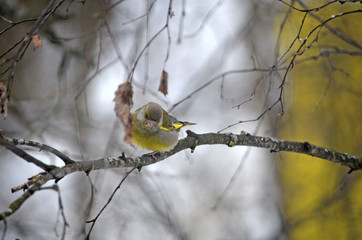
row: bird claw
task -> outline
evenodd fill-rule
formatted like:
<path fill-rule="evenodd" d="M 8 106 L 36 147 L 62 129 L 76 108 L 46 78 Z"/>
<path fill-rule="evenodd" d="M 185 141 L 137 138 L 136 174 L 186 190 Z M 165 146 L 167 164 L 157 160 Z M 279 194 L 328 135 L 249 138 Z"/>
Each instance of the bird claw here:
<path fill-rule="evenodd" d="M 144 156 L 149 156 L 153 158 L 154 160 L 158 160 L 157 159 L 155 156 L 155 154 L 159 153 L 159 151 L 155 151 L 148 153 L 142 155 Z"/>

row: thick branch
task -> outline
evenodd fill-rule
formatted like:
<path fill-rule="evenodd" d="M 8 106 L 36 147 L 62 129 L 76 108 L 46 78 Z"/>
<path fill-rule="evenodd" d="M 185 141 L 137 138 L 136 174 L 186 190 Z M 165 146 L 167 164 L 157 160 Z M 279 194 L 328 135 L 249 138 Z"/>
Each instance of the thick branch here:
<path fill-rule="evenodd" d="M 163 160 L 181 151 L 189 148 L 193 151 L 197 146 L 204 145 L 212 145 L 219 144 L 226 145 L 230 147 L 237 146 L 250 146 L 270 149 L 271 152 L 276 152 L 283 151 L 300 153 L 328 160 L 348 167 L 354 170 L 362 170 L 362 159 L 358 157 L 350 155 L 346 153 L 340 153 L 330 149 L 313 145 L 307 142 L 299 142 L 287 141 L 274 138 L 257 136 L 251 135 L 247 133 L 235 134 L 228 133 L 224 134 L 209 133 L 205 134 L 197 134 L 187 130 L 188 137 L 181 139 L 173 150 L 166 152 L 158 152 L 152 156 L 148 155 L 144 155 L 136 158 L 131 158 L 123 156 L 107 158 L 97 160 L 77 162 L 67 165 L 60 169 L 55 169 L 50 172 L 57 178 L 61 178 L 73 172 L 80 171 L 88 171 L 111 168 L 126 167 L 135 167 L 140 168 Z"/>
<path fill-rule="evenodd" d="M 222 134 L 211 133 L 203 134 L 197 134 L 187 130 L 188 137 L 180 140 L 172 151 L 164 152 L 158 152 L 152 156 L 148 155 L 144 155 L 136 158 L 130 158 L 123 155 L 118 157 L 112 157 L 89 161 L 82 161 L 70 163 L 60 168 L 57 167 L 50 170 L 47 174 L 42 177 L 18 199 L 9 205 L 10 210 L 0 213 L 0 220 L 4 220 L 4 218 L 12 214 L 36 191 L 40 189 L 43 184 L 52 179 L 58 180 L 74 172 L 88 172 L 95 170 L 124 167 L 133 167 L 140 168 L 163 160 L 185 149 L 190 148 L 193 152 L 197 146 L 204 145 L 212 145 L 221 144 L 231 147 L 238 146 L 250 146 L 270 149 L 271 152 L 278 152 L 283 151 L 300 153 L 320 158 L 349 167 L 352 170 L 362 170 L 362 158 L 350 155 L 346 153 L 342 153 L 326 148 L 313 145 L 307 142 L 300 142 L 286 141 L 274 138 L 257 136 L 251 135 L 247 133 L 235 134 L 230 133 Z M 10 146 L 2 144 L 5 141 L 0 141 L 1 144 L 8 148 Z"/>

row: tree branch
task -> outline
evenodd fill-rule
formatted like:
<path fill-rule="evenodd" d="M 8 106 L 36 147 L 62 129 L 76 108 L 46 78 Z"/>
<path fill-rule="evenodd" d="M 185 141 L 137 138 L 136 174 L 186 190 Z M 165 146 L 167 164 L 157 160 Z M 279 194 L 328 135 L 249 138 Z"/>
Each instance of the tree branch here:
<path fill-rule="evenodd" d="M 180 140 L 173 150 L 166 152 L 159 152 L 151 156 L 145 155 L 134 158 L 127 157 L 123 154 L 117 157 L 104 158 L 96 160 L 75 162 L 64 165 L 66 166 L 52 168 L 48 173 L 43 176 L 19 198 L 9 205 L 10 210 L 0 213 L 0 220 L 4 220 L 8 216 L 12 215 L 33 193 L 41 189 L 41 186 L 50 180 L 55 179 L 56 181 L 74 172 L 88 172 L 96 170 L 125 167 L 130 167 L 141 168 L 145 166 L 150 165 L 163 160 L 181 151 L 190 148 L 192 153 L 197 146 L 206 145 L 214 145 L 219 144 L 231 147 L 238 146 L 250 146 L 270 149 L 270 152 L 278 152 L 282 151 L 300 153 L 320 158 L 349 167 L 353 171 L 362 169 L 362 160 L 360 157 L 338 152 L 328 148 L 321 147 L 305 142 L 301 142 L 287 141 L 274 138 L 258 136 L 243 132 L 239 134 L 228 133 L 224 134 L 209 133 L 203 134 L 197 134 L 187 130 L 188 137 Z M 4 144 L 6 138 L 3 138 L 0 144 L 8 148 L 8 144 Z"/>
<path fill-rule="evenodd" d="M 62 160 L 65 164 L 69 164 L 74 162 L 74 161 L 64 154 L 56 149 L 48 145 L 39 143 L 34 141 L 27 140 L 21 139 L 15 139 L 7 137 L 6 138 L 6 142 L 7 140 L 8 144 L 17 145 L 25 145 L 40 149 L 38 150 L 41 151 L 46 151 L 52 153 Z M 2 139 L 3 138 L 1 134 L 0 135 L 0 139 Z"/>
<path fill-rule="evenodd" d="M 0 136 L 0 145 L 2 145 L 4 146 L 15 154 L 22 158 L 28 162 L 32 163 L 46 171 L 49 171 L 56 167 L 55 166 L 49 165 L 48 165 L 35 158 L 23 150 L 15 146 L 15 144 L 4 139 Z"/>

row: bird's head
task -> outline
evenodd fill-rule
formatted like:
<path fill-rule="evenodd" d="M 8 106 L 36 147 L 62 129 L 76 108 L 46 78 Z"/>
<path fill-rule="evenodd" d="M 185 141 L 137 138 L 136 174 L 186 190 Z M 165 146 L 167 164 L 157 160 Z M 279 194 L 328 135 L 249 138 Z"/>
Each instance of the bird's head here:
<path fill-rule="evenodd" d="M 157 129 L 162 125 L 163 119 L 163 109 L 158 104 L 151 102 L 150 102 L 142 108 L 139 114 L 138 113 L 139 120 L 143 123 L 145 128 L 152 130 Z"/>

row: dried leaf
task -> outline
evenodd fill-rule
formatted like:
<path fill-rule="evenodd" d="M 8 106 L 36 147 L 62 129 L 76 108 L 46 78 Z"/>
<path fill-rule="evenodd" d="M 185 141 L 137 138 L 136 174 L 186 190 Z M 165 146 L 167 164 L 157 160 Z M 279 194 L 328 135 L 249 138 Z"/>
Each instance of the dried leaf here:
<path fill-rule="evenodd" d="M 115 108 L 114 108 L 116 115 L 121 121 L 124 127 L 125 132 L 125 136 L 124 141 L 129 144 L 132 144 L 132 115 L 130 111 L 131 108 L 133 104 L 132 98 L 133 94 L 132 86 L 131 83 L 127 82 L 123 84 L 120 84 L 116 92 L 115 93 L 115 97 L 114 101 L 115 103 Z"/>
<path fill-rule="evenodd" d="M 159 86 L 158 91 L 162 92 L 165 96 L 168 94 L 168 74 L 167 72 L 163 70 L 162 73 Z"/>
<path fill-rule="evenodd" d="M 34 46 L 33 50 L 35 51 L 36 49 L 42 47 L 42 40 L 40 39 L 40 35 L 33 35 L 32 37 L 32 41 Z"/>
<path fill-rule="evenodd" d="M 95 19 L 99 19 L 100 17 L 100 13 L 99 12 L 95 12 L 92 14 L 92 18 Z"/>
<path fill-rule="evenodd" d="M 0 82 L 0 115 L 1 113 L 4 117 L 4 119 L 6 119 L 8 112 L 8 105 L 9 101 L 7 97 L 7 86 L 2 82 Z"/>

